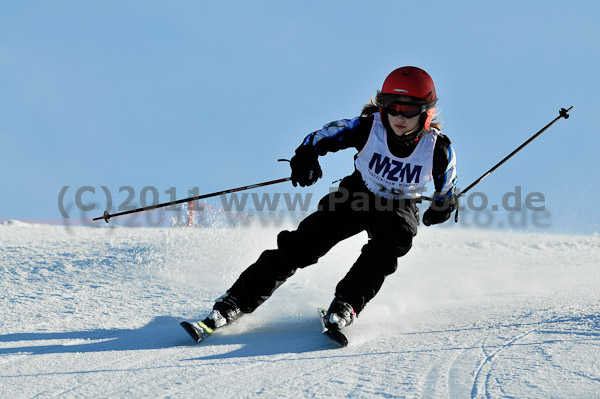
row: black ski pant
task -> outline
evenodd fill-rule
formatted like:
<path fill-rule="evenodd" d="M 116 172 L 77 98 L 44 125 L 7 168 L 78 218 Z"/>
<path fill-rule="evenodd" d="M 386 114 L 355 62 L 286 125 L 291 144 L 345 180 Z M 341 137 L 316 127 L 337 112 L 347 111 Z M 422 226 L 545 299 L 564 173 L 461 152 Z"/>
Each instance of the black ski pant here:
<path fill-rule="evenodd" d="M 250 313 L 271 296 L 273 292 L 299 269 L 314 264 L 337 243 L 362 231 L 368 231 L 369 240 L 363 247 L 360 255 L 347 274 L 337 285 L 335 294 L 351 304 L 357 315 L 379 291 L 385 278 L 397 270 L 397 258 L 403 256 L 410 250 L 419 220 L 418 210 L 414 201 L 387 201 L 370 193 L 362 191 L 357 196 L 355 191 L 344 186 L 344 180 L 338 190 L 327 195 L 320 201 L 318 210 L 304 219 L 295 231 L 282 231 L 277 238 L 277 249 L 265 250 L 256 262 L 246 269 L 228 291 L 235 298 L 238 305 L 244 313 Z"/>

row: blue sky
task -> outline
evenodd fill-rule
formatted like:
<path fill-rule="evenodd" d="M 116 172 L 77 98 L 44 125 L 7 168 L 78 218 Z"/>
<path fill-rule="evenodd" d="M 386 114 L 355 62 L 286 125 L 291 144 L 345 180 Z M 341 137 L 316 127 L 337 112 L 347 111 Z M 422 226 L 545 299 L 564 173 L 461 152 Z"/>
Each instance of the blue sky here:
<path fill-rule="evenodd" d="M 355 117 L 392 69 L 405 65 L 416 65 L 428 71 L 437 83 L 440 119 L 457 152 L 460 184 L 465 187 L 557 115 L 560 107 L 575 106 L 568 121 L 562 120 L 477 187 L 493 203 L 500 204 L 502 196 L 520 186 L 523 193 L 541 192 L 552 221 L 547 231 L 585 234 L 599 231 L 597 156 L 600 140 L 595 128 L 600 64 L 598 48 L 600 3 L 593 1 L 416 2 L 393 1 L 330 1 L 324 2 L 238 1 L 216 2 L 182 1 L 92 1 L 4 1 L 0 6 L 0 144 L 1 152 L 0 218 L 31 219 L 60 219 L 57 199 L 62 186 L 70 186 L 67 197 L 72 198 L 78 186 L 108 187 L 120 203 L 125 197 L 118 187 L 133 186 L 137 201 L 143 186 L 157 187 L 161 201 L 170 199 L 163 191 L 176 186 L 178 199 L 197 186 L 202 193 L 288 176 L 290 167 L 275 160 L 290 157 L 305 136 L 332 120 Z M 332 182 L 352 172 L 353 150 L 346 150 L 321 159 L 325 177 L 309 190 L 280 185 L 270 191 L 314 193 L 315 199 L 327 192 Z"/>

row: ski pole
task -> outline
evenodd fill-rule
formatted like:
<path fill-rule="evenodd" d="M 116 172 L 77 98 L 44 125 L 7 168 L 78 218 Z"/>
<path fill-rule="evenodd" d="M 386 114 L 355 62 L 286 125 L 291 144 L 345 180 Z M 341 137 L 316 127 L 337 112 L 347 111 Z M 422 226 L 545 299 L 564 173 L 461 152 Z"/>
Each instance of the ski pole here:
<path fill-rule="evenodd" d="M 159 208 L 193 201 L 206 198 L 242 191 L 246 190 L 280 183 L 290 181 L 291 177 L 283 178 L 250 185 L 245 186 L 221 191 L 202 195 L 178 200 L 144 207 L 112 214 L 105 210 L 103 216 L 93 218 L 93 221 L 104 219 L 107 224 L 111 218 L 144 211 L 151 210 Z"/>
<path fill-rule="evenodd" d="M 557 117 L 536 133 L 521 145 L 494 166 L 472 183 L 465 189 L 460 192 L 457 196 L 457 201 L 463 196 L 470 190 L 493 172 L 531 142 L 545 131 L 561 118 L 568 119 L 570 115 L 567 113 L 574 107 L 572 106 L 567 109 L 563 108 L 559 109 L 559 116 Z M 458 222 L 459 205 L 458 202 L 455 215 L 455 222 Z"/>

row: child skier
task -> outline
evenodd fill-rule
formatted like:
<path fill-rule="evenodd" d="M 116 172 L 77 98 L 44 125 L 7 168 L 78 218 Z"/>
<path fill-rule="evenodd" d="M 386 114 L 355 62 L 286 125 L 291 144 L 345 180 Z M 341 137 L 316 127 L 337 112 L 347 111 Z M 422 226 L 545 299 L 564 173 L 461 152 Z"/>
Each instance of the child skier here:
<path fill-rule="evenodd" d="M 331 330 L 340 330 L 351 324 L 369 301 L 377 294 L 385 278 L 397 269 L 397 259 L 409 251 L 419 223 L 418 204 L 427 182 L 434 180 L 435 192 L 431 206 L 423 213 L 423 223 L 427 226 L 448 220 L 457 203 L 454 193 L 456 181 L 456 158 L 449 139 L 441 134 L 439 124 L 433 122 L 437 98 L 433 80 L 423 69 L 408 66 L 396 69 L 387 76 L 380 91 L 363 109 L 361 116 L 333 122 L 308 135 L 297 149 L 290 163 L 292 184 L 304 187 L 312 185 L 323 175 L 317 157 L 351 147 L 356 149 L 353 173 L 342 180 L 338 189 L 322 198 L 317 211 L 304 219 L 295 231 L 282 231 L 277 238 L 277 248 L 264 251 L 256 262 L 247 268 L 225 294 L 216 301 L 212 311 L 202 323 L 211 330 L 230 324 L 244 314 L 252 312 L 272 295 L 274 291 L 299 269 L 313 264 L 339 242 L 360 232 L 367 231 L 369 239 L 358 258 L 347 274 L 337 285 L 334 298 L 325 317 L 326 327 Z"/>

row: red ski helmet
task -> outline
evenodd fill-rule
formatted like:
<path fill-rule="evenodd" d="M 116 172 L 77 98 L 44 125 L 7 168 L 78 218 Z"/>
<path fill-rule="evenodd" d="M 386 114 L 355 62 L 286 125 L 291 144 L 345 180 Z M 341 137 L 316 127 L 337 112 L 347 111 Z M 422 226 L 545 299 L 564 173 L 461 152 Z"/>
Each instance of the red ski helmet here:
<path fill-rule="evenodd" d="M 435 114 L 435 104 L 437 99 L 434 82 L 427 72 L 417 67 L 411 66 L 405 66 L 397 69 L 391 72 L 384 81 L 381 91 L 382 94 L 392 94 L 412 97 L 416 99 L 418 103 L 427 105 L 426 110 L 426 116 L 424 122 L 424 129 L 428 129 Z"/>

